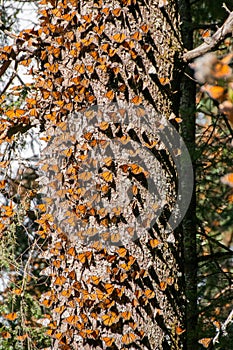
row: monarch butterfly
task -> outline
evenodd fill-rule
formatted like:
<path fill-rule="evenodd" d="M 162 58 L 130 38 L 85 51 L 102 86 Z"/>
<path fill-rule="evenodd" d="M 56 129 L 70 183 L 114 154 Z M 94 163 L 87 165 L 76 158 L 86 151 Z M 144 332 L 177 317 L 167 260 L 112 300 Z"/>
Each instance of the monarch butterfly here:
<path fill-rule="evenodd" d="M 92 14 L 91 13 L 87 15 L 82 15 L 82 19 L 83 19 L 88 23 L 90 23 L 92 19 Z"/>
<path fill-rule="evenodd" d="M 31 98 L 27 98 L 26 101 L 27 103 L 31 105 L 35 105 L 37 102 L 35 99 Z"/>
<path fill-rule="evenodd" d="M 75 280 L 76 276 L 76 274 L 75 270 L 71 270 L 73 271 L 70 271 L 68 275 L 70 279 Z"/>
<path fill-rule="evenodd" d="M 82 64 L 79 64 L 74 67 L 74 69 L 78 71 L 78 73 L 83 74 L 85 73 L 85 66 L 82 62 Z"/>
<path fill-rule="evenodd" d="M 11 118 L 11 119 L 15 117 L 18 118 L 22 116 L 25 112 L 23 109 L 15 109 L 11 110 L 6 111 L 6 113 L 5 113 L 7 117 Z"/>
<path fill-rule="evenodd" d="M 138 327 L 138 324 L 135 322 L 129 322 L 129 326 L 134 330 Z"/>
<path fill-rule="evenodd" d="M 112 100 L 114 97 L 114 91 L 113 90 L 109 90 L 105 95 L 109 100 Z"/>
<path fill-rule="evenodd" d="M 67 32 L 63 35 L 70 41 L 73 41 L 74 39 L 74 32 Z"/>
<path fill-rule="evenodd" d="M 12 312 L 14 313 L 5 314 L 4 317 L 6 319 L 10 321 L 14 321 L 18 316 L 16 312 Z"/>
<path fill-rule="evenodd" d="M 142 291 L 140 290 L 136 290 L 134 294 L 135 294 L 136 298 L 139 299 L 142 295 Z"/>
<path fill-rule="evenodd" d="M 135 96 L 135 97 L 131 99 L 131 102 L 136 105 L 138 105 L 142 103 L 142 98 L 139 96 Z"/>
<path fill-rule="evenodd" d="M 21 336 L 17 336 L 17 340 L 20 341 L 24 341 L 28 336 L 28 334 L 25 334 Z"/>
<path fill-rule="evenodd" d="M 65 307 L 64 305 L 57 307 L 54 309 L 52 310 L 55 312 L 60 314 L 64 311 Z"/>
<path fill-rule="evenodd" d="M 101 69 L 103 72 L 107 72 L 107 67 L 104 63 L 103 65 L 99 65 L 98 64 L 97 69 Z"/>
<path fill-rule="evenodd" d="M 96 276 L 91 276 L 91 279 L 94 284 L 97 285 L 100 283 L 101 279 L 100 277 Z"/>
<path fill-rule="evenodd" d="M 104 7 L 106 8 L 102 8 L 101 13 L 102 11 L 105 15 L 109 15 L 109 11 L 110 11 L 108 7 Z"/>
<path fill-rule="evenodd" d="M 125 257 L 127 254 L 128 250 L 125 248 L 120 248 L 117 250 L 117 254 L 121 257 Z"/>
<path fill-rule="evenodd" d="M 103 247 L 101 242 L 99 241 L 97 241 L 93 243 L 91 247 L 96 250 L 99 251 L 103 248 L 101 247 Z"/>
<path fill-rule="evenodd" d="M 97 228 L 93 227 L 88 229 L 85 231 L 85 234 L 88 236 L 95 236 L 98 231 Z M 89 212 L 88 210 L 88 214 L 91 215 L 95 215 L 95 209 L 92 208 Z"/>
<path fill-rule="evenodd" d="M 62 290 L 61 295 L 66 298 L 69 298 L 72 292 L 72 290 L 70 289 L 66 289 L 68 290 Z"/>
<path fill-rule="evenodd" d="M 141 33 L 137 31 L 138 32 L 136 32 L 130 37 L 133 39 L 139 41 L 143 38 L 142 37 Z"/>
<path fill-rule="evenodd" d="M 6 180 L 1 180 L 0 183 L 0 189 L 1 189 L 5 188 L 6 182 Z"/>
<path fill-rule="evenodd" d="M 53 266 L 55 266 L 56 268 L 60 268 L 61 264 L 61 261 L 59 260 L 55 260 L 54 262 L 53 260 L 53 264 L 52 262 Z"/>
<path fill-rule="evenodd" d="M 165 281 L 161 281 L 159 284 L 160 289 L 163 291 L 165 291 L 167 287 L 167 282 Z"/>
<path fill-rule="evenodd" d="M 156 248 L 161 242 L 159 240 L 155 239 L 151 239 L 150 241 L 149 239 L 149 243 L 152 248 Z"/>
<path fill-rule="evenodd" d="M 112 57 L 116 54 L 117 50 L 118 49 L 114 49 L 110 48 L 108 51 L 109 58 L 110 57 Z M 117 69 L 117 67 L 114 68 Z"/>
<path fill-rule="evenodd" d="M 56 8 L 54 9 L 52 9 L 51 12 L 57 17 L 61 17 L 62 15 L 61 10 L 60 10 Z"/>
<path fill-rule="evenodd" d="M 64 105 L 64 109 L 69 110 L 67 111 L 72 111 L 73 107 L 73 103 L 69 103 Z"/>
<path fill-rule="evenodd" d="M 103 321 L 104 325 L 109 326 L 110 326 L 114 323 L 116 323 L 119 319 L 119 318 L 115 312 L 110 312 L 109 314 L 105 315 L 102 316 Z"/>
<path fill-rule="evenodd" d="M 6 46 L 2 48 L 1 51 L 3 51 L 10 54 L 13 49 L 13 47 L 11 46 Z"/>
<path fill-rule="evenodd" d="M 117 33 L 119 34 L 115 34 L 113 37 L 113 38 L 116 42 L 121 43 L 126 39 L 126 35 L 123 33 Z"/>
<path fill-rule="evenodd" d="M 126 344 L 127 345 L 134 342 L 137 337 L 134 333 L 130 332 L 131 333 L 128 333 L 122 336 L 122 343 Z"/>
<path fill-rule="evenodd" d="M 119 266 L 126 271 L 129 271 L 131 267 L 131 265 L 130 264 L 122 263 L 124 264 L 120 264 Z"/>
<path fill-rule="evenodd" d="M 121 317 L 125 319 L 125 320 L 129 320 L 130 319 L 132 315 L 131 312 L 127 311 L 121 313 Z"/>
<path fill-rule="evenodd" d="M 143 32 L 147 33 L 149 29 L 149 26 L 145 24 L 140 27 L 140 28 Z"/>
<path fill-rule="evenodd" d="M 52 336 L 54 332 L 54 330 L 50 329 L 46 331 L 46 334 L 50 336 Z"/>
<path fill-rule="evenodd" d="M 93 103 L 96 99 L 97 98 L 93 95 L 89 95 L 89 94 L 90 93 L 86 94 L 86 99 L 89 103 Z"/>
<path fill-rule="evenodd" d="M 180 335 L 185 332 L 185 329 L 180 328 L 182 327 L 177 326 L 176 329 L 176 334 L 179 335 Z"/>
<path fill-rule="evenodd" d="M 221 182 L 224 184 L 226 184 L 230 186 L 231 187 L 233 187 L 233 173 L 229 173 L 227 174 L 222 177 L 221 178 Z"/>
<path fill-rule="evenodd" d="M 113 178 L 113 175 L 110 171 L 106 171 L 100 174 L 100 176 L 107 182 L 112 182 Z"/>
<path fill-rule="evenodd" d="M 66 278 L 63 276 L 59 276 L 55 279 L 54 284 L 57 285 L 62 285 L 66 282 Z"/>
<path fill-rule="evenodd" d="M 170 78 L 164 77 L 160 77 L 159 80 L 162 85 L 164 85 L 168 84 L 170 80 L 168 79 Z"/>
<path fill-rule="evenodd" d="M 173 285 L 174 281 L 174 277 L 168 277 L 167 276 L 166 281 L 168 285 Z"/>
<path fill-rule="evenodd" d="M 203 338 L 199 340 L 198 343 L 202 344 L 205 348 L 208 348 L 212 340 L 212 338 Z"/>
<path fill-rule="evenodd" d="M 79 291 L 81 288 L 81 283 L 77 281 L 76 280 L 73 284 L 73 287 L 74 289 Z"/>
<path fill-rule="evenodd" d="M 91 51 L 90 54 L 96 61 L 99 57 L 99 55 L 97 51 Z"/>
<path fill-rule="evenodd" d="M 136 300 L 138 299 L 132 299 L 132 305 L 133 307 L 137 307 L 139 304 L 140 303 Z"/>
<path fill-rule="evenodd" d="M 36 207 L 41 211 L 46 211 L 46 205 L 44 204 L 38 204 Z M 47 164 L 46 163 L 46 165 L 47 165 Z M 48 169 L 48 168 L 47 167 L 47 169 Z"/>
<path fill-rule="evenodd" d="M 109 47 L 109 43 L 105 43 L 107 44 L 100 45 L 102 46 L 100 47 L 102 51 L 107 52 L 107 51 Z"/>
<path fill-rule="evenodd" d="M 100 220 L 100 224 L 106 227 L 108 227 L 109 223 L 109 222 L 108 218 L 104 218 Z M 103 238 L 103 235 L 102 236 Z"/>
<path fill-rule="evenodd" d="M 105 25 L 101 25 L 100 27 L 96 26 L 93 28 L 96 33 L 100 35 L 102 34 L 105 27 Z"/>
<path fill-rule="evenodd" d="M 222 100 L 224 96 L 225 90 L 225 88 L 220 86 L 214 86 L 207 84 L 204 86 L 203 86 L 201 90 L 205 92 L 212 98 L 218 100 Z"/>
<path fill-rule="evenodd" d="M 30 59 L 25 59 L 27 60 L 23 60 L 18 63 L 22 65 L 28 67 L 32 60 Z"/>
<path fill-rule="evenodd" d="M 124 173 L 128 173 L 127 172 L 130 166 L 128 164 L 124 164 L 120 166 L 120 168 Z"/>
<path fill-rule="evenodd" d="M 50 96 L 50 92 L 45 90 L 42 90 L 42 95 L 45 100 L 47 100 Z M 49 116 L 52 116 L 52 114 L 49 114 L 46 116 L 49 120 Z M 55 120 L 55 117 L 52 119 Z"/>
<path fill-rule="evenodd" d="M 151 299 L 155 297 L 155 292 L 149 289 L 148 289 L 144 291 L 145 296 L 149 299 Z"/>
<path fill-rule="evenodd" d="M 117 232 L 112 234 L 111 235 L 111 241 L 114 243 L 119 242 L 121 240 L 121 236 L 120 236 L 119 232 Z"/>
<path fill-rule="evenodd" d="M 131 170 L 133 174 L 139 174 L 143 172 L 143 168 L 141 167 L 137 164 L 133 164 L 131 165 L 130 166 Z"/>
<path fill-rule="evenodd" d="M 147 276 L 148 276 L 148 272 L 144 269 L 141 269 L 140 272 L 140 276 L 143 278 Z"/>
<path fill-rule="evenodd" d="M 79 179 L 86 181 L 90 180 L 92 176 L 92 173 L 90 172 L 81 172 L 83 173 L 79 173 Z"/>
<path fill-rule="evenodd" d="M 63 104 L 66 103 L 62 100 L 58 100 L 54 102 L 55 104 L 61 107 L 65 105 Z"/>
<path fill-rule="evenodd" d="M 109 123 L 107 122 L 101 122 L 98 126 L 100 130 L 107 130 L 109 127 Z"/>
<path fill-rule="evenodd" d="M 61 344 L 65 344 L 65 343 L 61 341 L 61 340 L 63 336 L 63 334 L 59 332 L 55 334 L 54 337 L 59 340 Z"/>
<path fill-rule="evenodd" d="M 13 291 L 12 289 L 12 293 L 16 295 L 21 295 L 22 291 L 22 289 L 14 289 Z"/>
<path fill-rule="evenodd" d="M 100 330 L 85 330 L 87 337 L 90 338 L 96 339 L 98 337 L 99 331 Z"/>
<path fill-rule="evenodd" d="M 211 36 L 211 32 L 210 29 L 205 29 L 207 30 L 203 30 L 201 33 L 201 35 L 203 39 L 207 38 Z"/>
<path fill-rule="evenodd" d="M 70 315 L 70 316 L 64 319 L 64 321 L 68 323 L 73 324 L 73 325 L 77 323 L 79 319 L 77 315 Z"/>
<path fill-rule="evenodd" d="M 45 307 L 50 308 L 54 302 L 53 300 L 49 299 L 45 299 L 40 303 L 43 304 Z"/>
<path fill-rule="evenodd" d="M 119 280 L 121 283 L 125 281 L 126 279 L 127 277 L 128 279 L 128 275 L 125 273 L 121 273 L 119 276 Z"/>
<path fill-rule="evenodd" d="M 66 21 L 72 21 L 70 20 L 74 17 L 75 13 L 76 12 L 73 12 L 68 14 L 62 15 L 62 18 Z"/>
<path fill-rule="evenodd" d="M 81 317 L 84 323 L 87 323 L 88 321 L 88 317 L 85 315 L 87 314 L 81 313 Z"/>
<path fill-rule="evenodd" d="M 86 68 L 90 73 L 93 73 L 94 71 L 94 66 L 92 65 L 87 65 Z"/>
<path fill-rule="evenodd" d="M 125 291 L 126 286 L 125 288 L 125 286 L 121 288 L 115 288 L 115 292 L 116 292 L 118 298 L 121 298 Z"/>
<path fill-rule="evenodd" d="M 121 13 L 121 8 L 117 8 L 115 9 L 114 9 L 111 11 L 114 16 L 119 17 Z"/>
<path fill-rule="evenodd" d="M 119 93 L 120 92 L 124 92 L 126 89 L 127 88 L 125 84 L 121 84 L 118 88 Z"/>
<path fill-rule="evenodd" d="M 2 338 L 5 339 L 11 338 L 11 334 L 9 333 L 10 332 L 4 331 L 0 333 Z"/>
<path fill-rule="evenodd" d="M 102 291 L 100 289 L 96 289 L 96 295 L 99 300 L 103 300 L 106 296 L 106 294 Z"/>
<path fill-rule="evenodd" d="M 52 54 L 57 58 L 59 57 L 61 49 L 60 51 L 60 48 L 51 46 L 47 48 L 49 53 Z"/>
<path fill-rule="evenodd" d="M 78 205 L 76 208 L 76 212 L 77 211 L 83 215 L 87 212 L 86 211 L 87 207 L 85 205 L 81 204 L 82 205 Z"/>
<path fill-rule="evenodd" d="M 59 69 L 59 67 L 58 63 L 50 64 L 51 63 L 46 63 L 45 66 L 49 71 L 53 73 L 57 73 Z"/>
<path fill-rule="evenodd" d="M 87 251 L 87 252 L 79 254 L 77 257 L 80 262 L 84 263 L 87 261 L 85 260 L 90 260 L 92 257 L 92 252 Z"/>
<path fill-rule="evenodd" d="M 108 347 L 111 347 L 113 343 L 115 340 L 115 338 L 106 337 L 102 337 L 104 338 L 101 338 L 105 343 Z"/>
<path fill-rule="evenodd" d="M 106 283 L 104 286 L 106 291 L 108 295 L 112 294 L 113 290 L 114 290 L 114 286 L 112 284 Z"/>

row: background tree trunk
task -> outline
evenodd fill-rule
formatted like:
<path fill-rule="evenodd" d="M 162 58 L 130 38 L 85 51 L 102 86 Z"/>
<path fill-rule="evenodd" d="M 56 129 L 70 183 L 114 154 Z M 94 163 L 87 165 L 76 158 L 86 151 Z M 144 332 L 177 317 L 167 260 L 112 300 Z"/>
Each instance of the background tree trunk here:
<path fill-rule="evenodd" d="M 183 220 L 184 250 L 185 281 L 186 307 L 186 327 L 187 331 L 186 336 L 186 342 L 187 349 L 197 349 L 197 321 L 198 317 L 197 306 L 197 271 L 198 267 L 197 262 L 196 237 L 197 232 L 196 223 L 196 195 L 194 190 L 189 208 Z M 180 113 L 183 120 L 181 127 L 181 134 L 185 143 L 188 148 L 190 155 L 192 159 L 193 169 L 195 169 L 195 127 L 196 119 L 195 115 L 196 103 L 196 84 L 191 78 L 193 74 L 189 67 L 185 67 L 185 72 L 187 74 L 183 76 L 181 86 L 181 94 Z M 181 0 L 179 3 L 179 11 L 182 24 L 182 36 L 185 48 L 186 50 L 193 50 L 193 31 L 190 2 Z"/>

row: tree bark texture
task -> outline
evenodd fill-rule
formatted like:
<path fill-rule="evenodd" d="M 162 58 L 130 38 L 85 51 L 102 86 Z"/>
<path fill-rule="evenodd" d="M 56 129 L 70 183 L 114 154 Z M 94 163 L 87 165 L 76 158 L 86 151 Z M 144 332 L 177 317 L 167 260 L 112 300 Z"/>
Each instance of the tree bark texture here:
<path fill-rule="evenodd" d="M 53 339 L 52 349 L 184 349 L 185 301 L 183 275 L 182 231 L 178 227 L 172 234 L 173 239 L 168 239 L 166 224 L 172 212 L 176 195 L 177 174 L 168 150 L 150 137 L 150 130 L 142 130 L 136 126 L 142 112 L 141 105 L 168 119 L 177 115 L 179 107 L 181 70 L 181 59 L 183 50 L 178 11 L 176 1 L 128 0 L 106 0 L 64 1 L 58 2 L 50 0 L 50 5 L 41 11 L 41 27 L 38 31 L 38 55 L 40 66 L 36 76 L 37 110 L 40 110 L 39 119 L 49 138 L 57 128 L 67 135 L 70 116 L 76 112 L 76 122 L 79 114 L 86 112 L 90 106 L 103 105 L 114 115 L 113 105 L 130 104 L 130 113 L 135 115 L 129 126 L 111 123 L 103 124 L 94 132 L 63 139 L 67 148 L 65 162 L 61 164 L 56 179 L 62 182 L 63 191 L 57 192 L 57 197 L 65 196 L 73 205 L 69 217 L 63 226 L 55 225 L 56 218 L 43 217 L 39 222 L 46 235 L 50 232 L 50 246 L 44 254 L 50 265 L 44 272 L 51 278 L 51 290 L 42 297 L 42 304 L 52 307 L 52 316 L 49 333 Z M 112 202 L 118 205 L 115 196 L 121 174 L 130 178 L 133 185 L 133 200 L 128 207 L 115 214 L 97 211 L 95 204 L 99 201 L 90 197 L 88 191 L 80 187 L 78 171 L 88 156 L 87 150 L 92 149 L 100 138 L 95 132 L 102 136 L 102 141 L 107 142 L 115 137 L 140 144 L 146 143 L 157 160 L 157 178 L 163 173 L 168 179 L 168 193 L 162 212 L 151 228 L 137 233 L 137 239 L 125 243 L 123 239 L 118 245 L 103 245 L 103 240 L 116 242 L 106 228 L 114 225 L 122 230 L 127 228 L 131 219 L 136 217 L 142 203 L 147 203 L 149 194 L 142 180 L 146 172 L 133 170 L 133 165 L 114 160 L 119 151 L 113 143 L 108 152 L 109 157 L 100 173 L 100 177 L 109 176 L 99 191 L 98 198 L 108 191 L 109 208 Z M 67 225 L 71 225 L 74 212 L 78 220 L 86 224 L 92 220 L 97 239 L 92 241 L 76 239 L 78 235 L 74 226 L 68 233 L 64 232 Z M 145 155 L 145 164 L 151 160 Z M 31 45 L 37 45 L 32 37 Z M 105 228 L 105 236 L 99 233 Z M 121 109 L 121 114 L 125 116 L 126 111 Z M 52 202 L 58 199 L 53 195 Z M 54 164 L 51 172 L 56 170 Z"/>
<path fill-rule="evenodd" d="M 186 349 L 197 349 L 197 320 L 198 316 L 197 307 L 197 270 L 198 266 L 197 261 L 196 238 L 196 200 L 195 189 L 194 191 L 189 208 L 183 220 L 184 250 L 185 283 L 186 305 L 186 327 L 187 331 L 186 338 Z M 186 75 L 183 76 L 181 86 L 181 92 L 180 113 L 183 120 L 181 127 L 181 133 L 192 159 L 193 169 L 195 169 L 195 122 L 196 118 L 195 113 L 196 87 L 195 83 L 192 79 L 192 70 L 186 65 L 185 70 Z M 189 50 L 193 50 L 193 37 L 190 1 L 179 1 L 179 11 L 182 24 L 182 35 L 185 49 Z"/>

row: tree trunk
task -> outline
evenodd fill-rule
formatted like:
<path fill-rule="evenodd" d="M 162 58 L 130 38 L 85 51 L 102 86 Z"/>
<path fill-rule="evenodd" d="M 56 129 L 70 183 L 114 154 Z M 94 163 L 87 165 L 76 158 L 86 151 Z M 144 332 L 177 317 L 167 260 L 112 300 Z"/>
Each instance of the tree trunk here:
<path fill-rule="evenodd" d="M 197 307 L 197 267 L 196 232 L 196 195 L 194 190 L 192 197 L 191 202 L 183 221 L 184 249 L 185 282 L 186 306 L 186 327 L 187 331 L 186 340 L 186 347 L 193 350 L 197 349 L 197 320 L 198 316 Z M 189 77 L 192 77 L 192 72 L 189 67 L 185 67 L 185 73 L 188 74 L 183 76 L 181 86 L 181 94 L 180 113 L 183 120 L 181 127 L 181 133 L 184 141 L 189 151 L 192 161 L 193 169 L 195 169 L 195 128 L 196 118 L 195 114 L 196 102 L 196 83 Z M 185 49 L 189 50 L 193 50 L 193 34 L 191 13 L 190 2 L 181 0 L 179 3 L 179 11 L 182 23 L 182 35 Z"/>
<path fill-rule="evenodd" d="M 46 189 L 48 209 L 52 210 L 53 218 L 45 215 L 39 221 L 46 235 L 50 229 L 51 245 L 44 255 L 52 265 L 44 272 L 51 277 L 51 291 L 43 296 L 42 303 L 53 307 L 49 334 L 55 339 L 51 349 L 184 349 L 185 304 L 183 263 L 182 230 L 178 227 L 171 232 L 166 228 L 176 202 L 178 174 L 168 146 L 154 135 L 153 127 L 163 129 L 162 117 L 175 119 L 179 109 L 182 44 L 178 11 L 176 1 L 129 0 L 113 1 L 90 0 L 80 1 L 73 0 L 57 2 L 50 0 L 52 7 L 42 12 L 42 23 L 39 35 L 41 39 L 39 57 L 41 68 L 37 77 L 37 108 L 41 110 L 40 120 L 49 136 L 54 135 L 45 153 L 50 175 Z M 153 179 L 158 179 L 157 186 L 166 186 L 165 198 L 159 198 L 157 207 L 153 206 L 155 219 L 140 213 L 148 207 L 151 196 L 147 171 L 152 155 L 156 160 L 156 169 L 152 171 Z M 123 183 L 129 181 L 132 190 L 128 204 L 119 206 L 118 200 Z M 132 157 L 125 162 L 123 145 L 130 145 L 125 147 Z M 101 119 L 105 113 L 115 121 Z M 88 185 L 93 179 L 96 193 Z M 94 176 L 90 174 L 98 164 L 98 170 Z M 129 232 L 129 240 L 122 233 Z M 139 169 L 135 164 L 140 159 Z"/>

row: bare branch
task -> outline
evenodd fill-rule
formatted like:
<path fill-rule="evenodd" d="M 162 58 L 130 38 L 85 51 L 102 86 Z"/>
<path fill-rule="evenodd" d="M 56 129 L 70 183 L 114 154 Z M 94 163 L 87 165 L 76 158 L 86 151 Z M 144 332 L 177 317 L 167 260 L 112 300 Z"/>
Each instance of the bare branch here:
<path fill-rule="evenodd" d="M 196 58 L 208 52 L 218 46 L 222 40 L 224 40 L 227 36 L 233 32 L 233 11 L 231 12 L 230 12 L 228 17 L 227 19 L 221 27 L 205 42 L 199 46 L 185 53 L 184 52 L 183 58 L 185 62 L 188 62 L 195 58 Z"/>
<path fill-rule="evenodd" d="M 233 308 L 225 321 L 217 331 L 217 333 L 213 339 L 212 344 L 213 342 L 213 346 L 214 345 L 219 342 L 219 338 L 221 334 L 224 336 L 228 335 L 227 334 L 227 331 L 226 331 L 228 324 L 232 322 L 233 318 Z"/>

